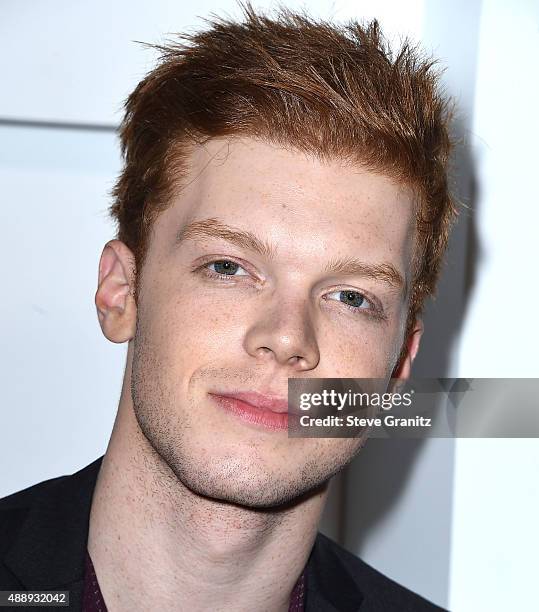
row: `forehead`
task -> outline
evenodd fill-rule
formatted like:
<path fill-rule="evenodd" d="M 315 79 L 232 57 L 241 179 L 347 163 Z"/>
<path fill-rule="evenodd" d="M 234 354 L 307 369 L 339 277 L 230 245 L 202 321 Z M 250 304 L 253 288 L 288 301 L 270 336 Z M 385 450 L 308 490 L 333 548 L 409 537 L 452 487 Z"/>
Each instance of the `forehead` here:
<path fill-rule="evenodd" d="M 387 176 L 364 169 L 360 165 L 338 159 L 323 160 L 313 155 L 250 138 L 229 139 L 211 139 L 207 143 L 195 147 L 189 161 L 189 175 L 184 196 L 191 194 L 199 199 L 210 194 L 231 206 L 239 197 L 243 202 L 254 196 L 269 205 L 275 204 L 286 205 L 287 201 L 292 205 L 296 204 L 300 213 L 301 203 L 313 208 L 321 204 L 328 216 L 334 219 L 343 214 L 349 218 L 355 208 L 362 218 L 369 208 L 364 205 L 360 213 L 361 203 L 376 205 L 387 202 L 390 209 L 392 203 L 401 205 L 392 209 L 392 215 L 402 216 L 413 194 L 406 186 L 397 183 Z M 263 213 L 263 207 L 258 208 Z"/>
<path fill-rule="evenodd" d="M 391 258 L 407 277 L 407 262 L 411 259 L 415 226 L 413 215 L 414 199 L 412 191 L 388 177 L 340 160 L 323 161 L 309 154 L 250 138 L 213 139 L 202 145 L 197 145 L 190 156 L 187 174 L 182 180 L 181 190 L 163 216 L 162 224 L 164 231 L 172 232 L 193 221 L 214 218 L 252 232 L 276 247 L 277 253 L 293 250 L 306 254 L 314 250 L 338 257 L 354 256 Z"/>

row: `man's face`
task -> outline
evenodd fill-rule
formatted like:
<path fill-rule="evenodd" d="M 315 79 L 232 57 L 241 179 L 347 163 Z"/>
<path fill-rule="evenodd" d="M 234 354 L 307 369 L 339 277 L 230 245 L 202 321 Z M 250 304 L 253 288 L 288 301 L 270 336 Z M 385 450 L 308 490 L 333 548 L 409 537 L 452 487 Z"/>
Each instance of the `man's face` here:
<path fill-rule="evenodd" d="M 131 385 L 135 414 L 145 436 L 177 476 L 190 489 L 207 496 L 254 507 L 272 506 L 288 501 L 323 483 L 352 458 L 361 443 L 359 439 L 290 438 L 285 428 L 278 398 L 287 399 L 287 378 L 361 377 L 390 379 L 402 344 L 407 312 L 414 234 L 412 193 L 387 178 L 338 161 L 324 163 L 304 154 L 249 139 L 213 140 L 194 151 L 183 191 L 154 224 L 148 255 L 141 274 Z M 238 397 L 267 406 L 247 406 Z"/>

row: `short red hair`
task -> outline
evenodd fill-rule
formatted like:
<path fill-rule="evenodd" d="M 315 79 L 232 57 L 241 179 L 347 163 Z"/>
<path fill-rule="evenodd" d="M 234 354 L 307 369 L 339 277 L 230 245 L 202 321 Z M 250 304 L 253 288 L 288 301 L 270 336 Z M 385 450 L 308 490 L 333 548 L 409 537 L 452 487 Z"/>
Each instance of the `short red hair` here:
<path fill-rule="evenodd" d="M 243 21 L 211 20 L 206 30 L 192 35 L 179 35 L 178 41 L 163 46 L 151 45 L 161 51 L 160 63 L 139 84 L 127 99 L 125 116 L 119 129 L 125 165 L 113 190 L 114 202 L 110 210 L 118 225 L 118 237 L 134 252 L 137 269 L 142 267 L 147 249 L 150 228 L 157 215 L 168 207 L 184 176 L 190 144 L 216 137 L 240 135 L 250 136 L 311 153 L 323 159 L 347 159 L 410 186 L 417 196 L 416 212 L 418 235 L 408 322 L 408 331 L 422 308 L 425 297 L 434 293 L 449 233 L 457 212 L 448 187 L 448 162 L 451 146 L 448 127 L 449 116 L 447 99 L 440 93 L 438 73 L 433 69 L 433 61 L 422 56 L 418 49 L 406 42 L 394 53 L 383 38 L 376 20 L 365 26 L 353 21 L 341 27 L 282 9 L 274 19 L 258 14 L 247 4 Z"/>

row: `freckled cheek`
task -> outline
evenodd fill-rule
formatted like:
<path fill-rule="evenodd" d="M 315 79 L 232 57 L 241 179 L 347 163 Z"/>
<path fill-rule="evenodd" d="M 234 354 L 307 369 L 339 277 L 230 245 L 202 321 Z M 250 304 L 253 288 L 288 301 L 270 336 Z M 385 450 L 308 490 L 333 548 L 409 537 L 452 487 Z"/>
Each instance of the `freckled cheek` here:
<path fill-rule="evenodd" d="M 393 353 L 394 339 L 390 329 L 374 326 L 366 325 L 358 326 L 356 330 L 332 328 L 323 333 L 320 340 L 321 362 L 324 368 L 324 376 L 345 378 L 347 377 L 384 378 L 387 374 Z"/>
<path fill-rule="evenodd" d="M 152 324 L 154 337 L 160 338 L 164 353 L 168 354 L 168 360 L 176 364 L 190 364 L 196 368 L 203 363 L 207 364 L 217 361 L 225 355 L 234 353 L 241 349 L 241 342 L 249 315 L 245 303 L 232 302 L 209 292 L 200 292 L 176 296 L 168 300 L 157 316 L 153 317 Z"/>

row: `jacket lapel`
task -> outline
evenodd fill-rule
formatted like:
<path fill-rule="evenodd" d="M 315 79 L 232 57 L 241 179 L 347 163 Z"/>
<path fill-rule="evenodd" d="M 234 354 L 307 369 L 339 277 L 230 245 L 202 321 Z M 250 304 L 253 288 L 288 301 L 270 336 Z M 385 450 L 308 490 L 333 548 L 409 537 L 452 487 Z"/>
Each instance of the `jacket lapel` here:
<path fill-rule="evenodd" d="M 363 599 L 361 592 L 345 566 L 320 534 L 316 538 L 315 543 L 307 564 L 306 573 L 306 612 L 355 612 L 359 610 Z"/>

